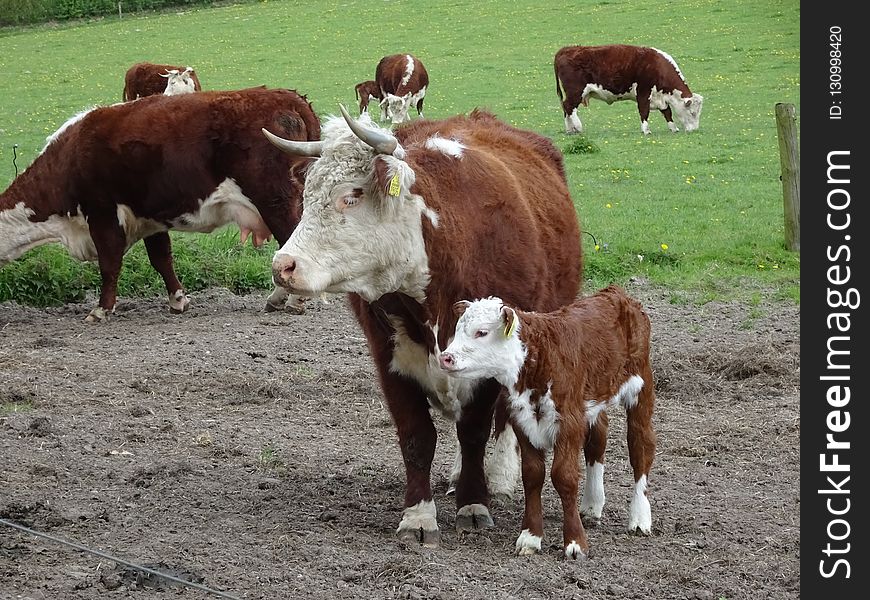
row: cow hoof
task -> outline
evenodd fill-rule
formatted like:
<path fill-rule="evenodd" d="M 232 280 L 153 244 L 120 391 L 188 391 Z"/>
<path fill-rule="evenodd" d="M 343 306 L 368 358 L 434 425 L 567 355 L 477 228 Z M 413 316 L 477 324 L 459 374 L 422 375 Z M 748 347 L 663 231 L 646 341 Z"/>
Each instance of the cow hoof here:
<path fill-rule="evenodd" d="M 419 544 L 425 547 L 434 548 L 440 546 L 440 532 L 438 529 L 430 530 L 421 527 L 412 529 L 400 529 L 397 534 L 401 541 L 408 544 Z"/>
<path fill-rule="evenodd" d="M 566 546 L 564 551 L 566 559 L 573 560 L 584 560 L 587 558 L 587 554 L 580 546 L 577 542 L 572 541 L 571 543 Z"/>
<path fill-rule="evenodd" d="M 651 528 L 645 528 L 639 525 L 628 528 L 629 534 L 639 536 L 646 537 L 651 535 Z"/>
<path fill-rule="evenodd" d="M 108 322 L 108 314 L 102 307 L 98 307 L 93 309 L 86 318 L 85 321 L 93 323 L 100 322 Z"/>
<path fill-rule="evenodd" d="M 494 523 L 487 508 L 481 504 L 472 504 L 461 507 L 457 512 L 456 523 L 457 533 L 474 532 L 489 528 L 494 527 Z"/>
<path fill-rule="evenodd" d="M 582 522 L 585 528 L 593 528 L 597 527 L 600 523 L 600 518 L 595 516 L 581 513 Z"/>
<path fill-rule="evenodd" d="M 170 298 L 169 302 L 170 314 L 180 314 L 186 311 L 190 303 L 189 298 L 181 290 L 177 290 Z"/>
<path fill-rule="evenodd" d="M 288 303 L 283 309 L 288 313 L 294 315 L 301 315 L 305 313 L 305 308 L 304 304 L 300 302 L 301 303 Z"/>
<path fill-rule="evenodd" d="M 264 308 L 265 312 L 272 312 L 283 311 L 284 307 L 272 304 L 267 301 L 267 302 Z"/>
<path fill-rule="evenodd" d="M 529 529 L 524 529 L 518 537 L 515 546 L 515 553 L 520 556 L 530 556 L 541 552 L 541 545 L 542 539 L 541 537 L 531 533 Z"/>

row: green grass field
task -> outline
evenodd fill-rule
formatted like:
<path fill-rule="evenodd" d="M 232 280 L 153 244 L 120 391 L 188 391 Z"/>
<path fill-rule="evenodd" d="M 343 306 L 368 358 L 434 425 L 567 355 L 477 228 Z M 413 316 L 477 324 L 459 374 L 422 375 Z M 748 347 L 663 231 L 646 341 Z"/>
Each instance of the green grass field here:
<path fill-rule="evenodd" d="M 86 107 L 120 101 L 125 69 L 140 60 L 194 65 L 205 89 L 230 89 L 262 84 L 296 89 L 308 95 L 319 115 L 338 113 L 338 104 L 355 105 L 353 85 L 374 76 L 375 63 L 386 53 L 414 52 L 431 73 L 424 114 L 434 119 L 484 106 L 512 124 L 548 135 L 565 153 L 568 177 L 584 233 L 586 290 L 638 276 L 672 288 L 674 301 L 789 299 L 799 303 L 800 255 L 785 250 L 780 169 L 774 107 L 779 101 L 799 105 L 799 1 L 701 0 L 656 4 L 619 0 L 592 2 L 552 2 L 483 0 L 477 2 L 349 0 L 341 4 L 320 0 L 303 2 L 253 2 L 154 14 L 114 16 L 92 22 L 0 30 L 0 182 L 4 190 L 14 177 L 12 145 L 17 144 L 19 172 L 35 158 L 47 137 L 70 116 Z M 580 109 L 585 135 L 566 136 L 553 78 L 553 55 L 563 45 L 621 43 L 655 46 L 673 55 L 693 91 L 706 97 L 698 132 L 671 134 L 659 114 L 650 115 L 651 136 L 642 137 L 635 103 L 595 103 Z M 173 234 L 178 275 L 189 290 L 218 284 L 239 291 L 268 287 L 273 243 L 260 250 L 238 247 L 238 229 L 226 229 L 213 235 Z M 47 245 L 0 269 L 0 299 L 45 305 L 79 299 L 98 289 L 98 268 L 68 259 L 65 249 Z M 162 293 L 162 282 L 150 268 L 141 243 L 127 254 L 120 284 L 121 296 Z"/>

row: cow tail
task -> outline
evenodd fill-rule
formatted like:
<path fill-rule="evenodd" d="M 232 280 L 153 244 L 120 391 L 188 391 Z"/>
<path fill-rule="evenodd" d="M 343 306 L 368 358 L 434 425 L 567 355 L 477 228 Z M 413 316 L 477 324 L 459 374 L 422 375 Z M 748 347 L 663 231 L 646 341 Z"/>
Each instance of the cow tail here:
<path fill-rule="evenodd" d="M 556 92 L 560 102 L 560 104 L 563 100 L 563 96 L 560 84 L 558 72 L 558 67 L 554 62 L 554 69 L 556 88 Z"/>

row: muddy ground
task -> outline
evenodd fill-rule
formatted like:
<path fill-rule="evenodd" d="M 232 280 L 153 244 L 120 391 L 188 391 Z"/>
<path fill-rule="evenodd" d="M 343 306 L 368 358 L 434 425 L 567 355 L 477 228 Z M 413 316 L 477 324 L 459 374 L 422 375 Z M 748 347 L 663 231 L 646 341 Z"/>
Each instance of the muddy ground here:
<path fill-rule="evenodd" d="M 140 564 L 155 565 L 245 599 L 430 598 L 782 599 L 799 597 L 799 308 L 791 304 L 673 303 L 668 292 L 639 284 L 628 289 L 648 307 L 653 325 L 653 364 L 656 380 L 658 449 L 649 484 L 654 534 L 644 538 L 625 533 L 632 482 L 624 437 L 625 415 L 613 410 L 605 484 L 607 503 L 600 526 L 589 530 L 591 558 L 581 563 L 561 559 L 561 512 L 551 484 L 546 485 L 544 554 L 519 558 L 512 554 L 523 507 L 519 483 L 515 499 L 492 509 L 497 528 L 480 535 L 460 537 L 455 533 L 453 498 L 444 495 L 456 441 L 449 424 L 438 417 L 439 445 L 432 473 L 443 543 L 437 550 L 405 546 L 393 534 L 400 518 L 404 479 L 395 433 L 380 395 L 365 342 L 342 297 L 311 306 L 304 316 L 262 312 L 264 293 L 240 297 L 219 289 L 195 294 L 190 312 L 170 316 L 162 299 L 121 300 L 110 324 L 84 324 L 91 304 L 42 309 L 0 303 L 0 517 Z M 0 525 L 0 598 L 52 599 L 214 597 L 132 574 L 105 560 Z"/>

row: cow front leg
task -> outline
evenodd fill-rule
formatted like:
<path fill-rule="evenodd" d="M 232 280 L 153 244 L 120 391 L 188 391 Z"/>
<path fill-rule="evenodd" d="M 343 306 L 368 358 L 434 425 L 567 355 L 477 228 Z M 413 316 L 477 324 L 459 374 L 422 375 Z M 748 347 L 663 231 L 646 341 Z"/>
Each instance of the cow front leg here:
<path fill-rule="evenodd" d="M 96 322 L 105 321 L 114 310 L 117 294 L 117 283 L 121 268 L 123 255 L 126 248 L 126 239 L 113 211 L 107 219 L 94 215 L 88 215 L 89 230 L 97 253 L 101 279 L 101 288 L 99 305 L 91 311 L 85 319 L 89 322 Z"/>
<path fill-rule="evenodd" d="M 522 467 L 522 477 L 525 499 L 524 515 L 522 521 L 521 532 L 516 541 L 515 550 L 518 555 L 529 555 L 541 552 L 541 545 L 543 537 L 543 516 L 541 495 L 546 473 L 545 451 L 534 447 L 523 432 L 514 429 L 520 446 Z"/>
<path fill-rule="evenodd" d="M 397 530 L 398 537 L 405 542 L 415 542 L 434 547 L 440 543 L 440 534 L 437 522 L 437 514 L 430 483 L 431 467 L 435 451 L 437 436 L 428 408 L 428 403 L 422 390 L 410 380 L 390 372 L 382 373 L 382 384 L 389 409 L 396 427 L 406 475 L 406 486 L 403 515 Z"/>
<path fill-rule="evenodd" d="M 604 461 L 609 423 L 607 413 L 602 410 L 594 423 L 590 425 L 584 447 L 584 452 L 586 467 L 584 490 L 580 506 L 580 512 L 586 526 L 592 527 L 600 522 L 606 497 L 604 487 Z"/>
<path fill-rule="evenodd" d="M 163 280 L 169 297 L 170 313 L 179 314 L 186 310 L 190 302 L 181 285 L 174 270 L 170 236 L 168 232 L 159 232 L 143 239 L 151 266 L 159 273 Z"/>
<path fill-rule="evenodd" d="M 679 129 L 673 120 L 672 111 L 670 107 L 665 107 L 667 108 L 661 109 L 661 113 L 667 122 L 669 130 L 672 132 L 678 132 Z"/>
<path fill-rule="evenodd" d="M 494 525 L 489 509 L 489 497 L 484 469 L 486 446 L 492 427 L 492 421 L 495 400 L 501 387 L 493 381 L 481 385 L 474 400 L 465 407 L 457 424 L 457 434 L 462 456 L 462 466 L 456 485 L 456 499 L 457 511 L 456 526 L 457 532 L 470 532 L 488 528 Z"/>
<path fill-rule="evenodd" d="M 641 122 L 641 130 L 644 135 L 649 135 L 650 133 L 649 121 L 650 105 L 650 96 L 651 90 L 643 90 L 637 89 L 637 102 L 639 114 Z"/>

